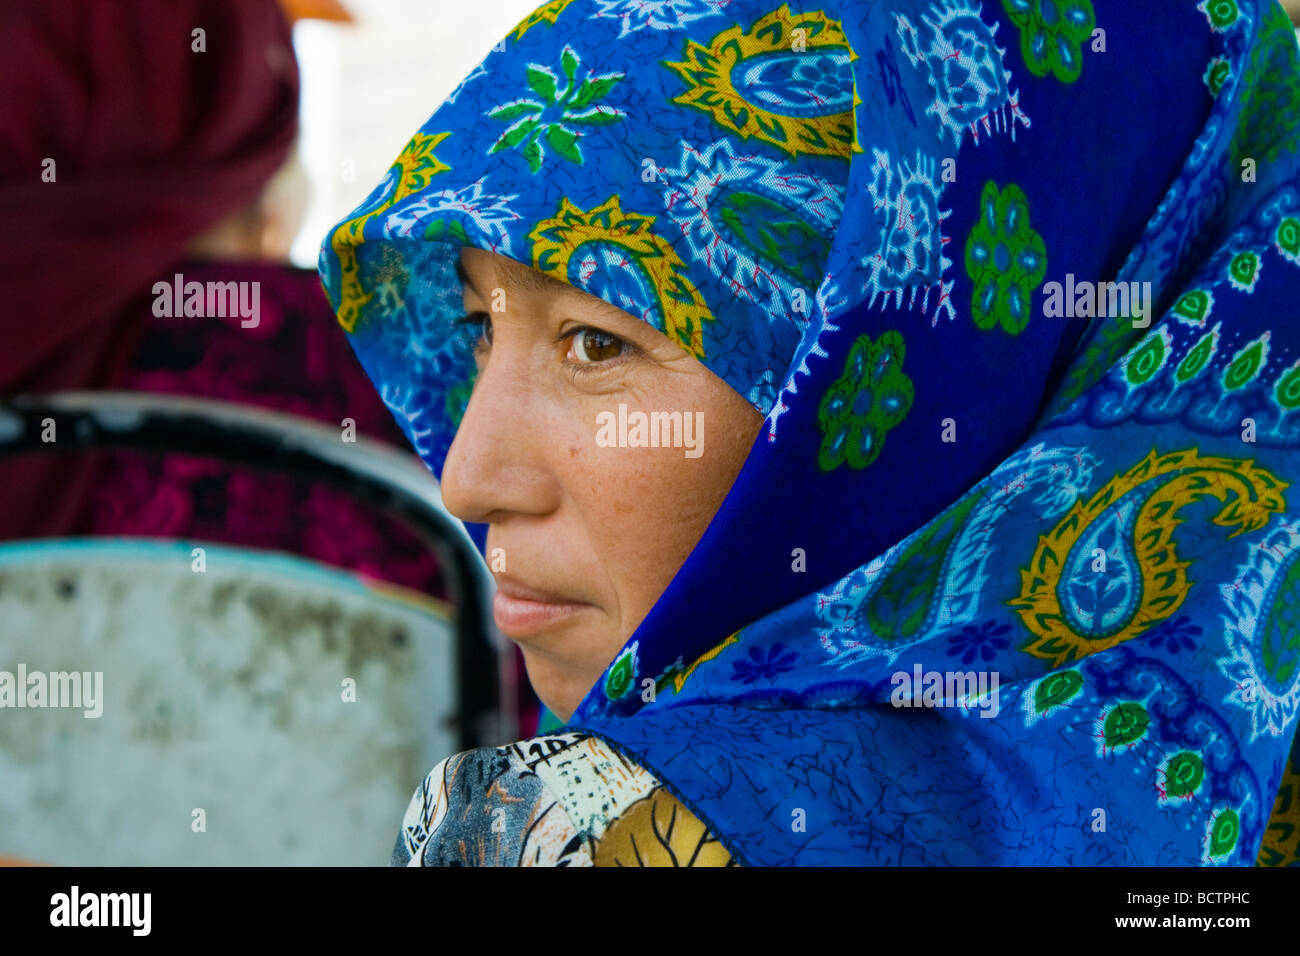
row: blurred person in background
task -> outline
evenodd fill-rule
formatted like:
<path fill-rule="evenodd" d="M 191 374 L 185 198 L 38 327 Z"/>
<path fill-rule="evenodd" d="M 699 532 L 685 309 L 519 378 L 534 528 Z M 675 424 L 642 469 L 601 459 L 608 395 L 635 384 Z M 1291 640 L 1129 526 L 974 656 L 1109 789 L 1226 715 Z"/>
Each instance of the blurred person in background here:
<path fill-rule="evenodd" d="M 0 221 L 4 226 L 0 282 L 0 394 L 114 390 L 205 397 L 287 412 L 339 427 L 350 417 L 358 434 L 410 448 L 366 379 L 321 292 L 316 272 L 290 266 L 287 255 L 307 201 L 307 182 L 297 158 L 299 75 L 291 40 L 291 21 L 301 17 L 348 21 L 348 13 L 333 0 L 141 0 L 108 4 L 61 0 L 16 0 L 0 9 L 0 78 Z M 447 586 L 430 551 L 398 522 L 317 483 L 190 456 L 113 451 L 76 455 L 21 456 L 0 462 L 0 540 L 44 537 L 130 535 L 196 539 L 292 552 L 445 599 Z M 256 283 L 259 309 L 255 323 L 239 315 L 174 315 L 159 305 L 155 284 L 171 286 L 178 274 L 184 283 Z"/>

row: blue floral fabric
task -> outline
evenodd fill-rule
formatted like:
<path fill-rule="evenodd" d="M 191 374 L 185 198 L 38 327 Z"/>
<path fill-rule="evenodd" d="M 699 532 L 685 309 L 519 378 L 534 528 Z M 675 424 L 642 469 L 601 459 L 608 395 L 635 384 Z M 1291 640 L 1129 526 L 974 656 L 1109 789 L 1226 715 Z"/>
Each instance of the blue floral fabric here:
<path fill-rule="evenodd" d="M 552 0 L 524 19 L 434 112 L 365 203 L 331 233 L 321 253 L 321 277 L 364 367 L 436 476 L 473 386 L 472 344 L 460 329 L 459 246 L 502 253 L 642 317 L 707 365 L 765 416 L 765 426 L 730 494 L 685 565 L 565 727 L 599 736 L 652 772 L 743 864 L 1291 864 L 1300 860 L 1300 754 L 1295 748 L 1300 686 L 1300 154 L 1300 52 L 1277 0 L 884 0 L 877 2 L 739 0 Z"/>

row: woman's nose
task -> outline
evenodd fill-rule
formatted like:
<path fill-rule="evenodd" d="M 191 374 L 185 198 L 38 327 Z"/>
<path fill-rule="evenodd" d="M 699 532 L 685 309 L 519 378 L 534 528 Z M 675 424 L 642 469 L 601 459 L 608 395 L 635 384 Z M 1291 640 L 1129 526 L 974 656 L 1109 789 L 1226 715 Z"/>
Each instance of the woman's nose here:
<path fill-rule="evenodd" d="M 467 522 L 492 523 L 502 520 L 507 513 L 542 515 L 555 506 L 555 482 L 546 465 L 545 428 L 540 426 L 537 397 L 529 391 L 527 369 L 512 367 L 504 355 L 495 355 L 479 373 L 463 417 L 447 455 L 441 478 L 441 490 L 444 504 L 453 515 Z"/>

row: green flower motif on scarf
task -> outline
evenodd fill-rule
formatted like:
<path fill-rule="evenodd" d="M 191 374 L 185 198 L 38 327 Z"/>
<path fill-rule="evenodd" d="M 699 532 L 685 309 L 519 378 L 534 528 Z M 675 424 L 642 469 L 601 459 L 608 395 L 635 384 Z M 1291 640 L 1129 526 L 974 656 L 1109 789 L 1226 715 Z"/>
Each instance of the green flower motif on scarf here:
<path fill-rule="evenodd" d="M 537 97 L 513 100 L 490 111 L 488 116 L 511 124 L 489 150 L 489 154 L 520 147 L 531 172 L 536 173 L 541 169 L 545 156 L 542 141 L 561 158 L 582 166 L 585 161 L 578 142 L 582 134 L 570 125 L 600 126 L 612 124 L 626 117 L 625 111 L 595 102 L 605 97 L 625 74 L 621 72 L 587 76 L 580 84 L 575 79 L 580 60 L 572 48 L 566 45 L 561 57 L 562 80 L 552 69 L 532 63 L 527 67 L 527 83 Z"/>
<path fill-rule="evenodd" d="M 1300 220 L 1295 217 L 1286 217 L 1279 223 L 1276 235 L 1276 246 L 1281 255 L 1290 262 L 1300 265 Z"/>
<path fill-rule="evenodd" d="M 824 435 L 819 454 L 819 465 L 823 471 L 830 471 L 846 462 L 851 468 L 860 469 L 869 466 L 880 454 L 886 434 L 900 423 L 910 411 L 913 399 L 913 382 L 902 370 L 906 346 L 900 332 L 888 330 L 873 343 L 869 335 L 859 337 L 849 352 L 843 375 L 828 388 L 819 408 L 819 422 Z"/>
<path fill-rule="evenodd" d="M 437 241 L 450 242 L 461 246 L 474 245 L 462 223 L 456 220 L 434 219 L 426 228 L 423 235 L 424 239 Z"/>
<path fill-rule="evenodd" d="M 1107 714 L 1102 723 L 1102 747 L 1111 749 L 1134 744 L 1146 734 L 1150 720 L 1148 712 L 1139 702 L 1121 702 Z"/>
<path fill-rule="evenodd" d="M 1164 796 L 1169 799 L 1191 796 L 1199 788 L 1204 776 L 1204 766 L 1202 758 L 1198 754 L 1188 751 L 1183 751 L 1172 756 L 1165 765 Z"/>
<path fill-rule="evenodd" d="M 1228 280 L 1233 287 L 1245 293 L 1253 293 L 1259 278 L 1261 262 L 1258 254 L 1249 250 L 1236 253 L 1228 265 Z"/>
<path fill-rule="evenodd" d="M 965 260 L 966 270 L 975 285 L 971 307 L 977 328 L 988 330 L 1000 325 L 1008 334 L 1017 335 L 1025 328 L 1029 320 L 1033 291 L 1041 284 L 1047 269 L 1046 251 L 1042 237 L 1030 227 L 1027 198 L 1018 185 L 1010 184 L 1001 192 L 991 179 L 984 186 L 981 198 L 981 217 L 968 237 Z"/>
<path fill-rule="evenodd" d="M 1003 5 L 1012 21 L 1020 31 L 1022 56 L 1030 72 L 1041 77 L 1051 73 L 1061 82 L 1072 83 L 1078 79 L 1082 70 L 1081 44 L 1091 36 L 1096 23 L 1095 13 L 1090 0 L 1003 0 Z"/>
<path fill-rule="evenodd" d="M 1214 301 L 1212 293 L 1208 290 L 1192 289 L 1185 293 L 1177 300 L 1172 309 L 1174 316 L 1186 324 L 1197 326 L 1203 326 L 1213 307 Z"/>
<path fill-rule="evenodd" d="M 1206 332 L 1186 354 L 1175 371 L 1175 382 L 1180 385 L 1190 381 L 1200 374 L 1208 365 L 1217 351 L 1219 336 L 1219 326 L 1217 325 L 1212 329 Z"/>
<path fill-rule="evenodd" d="M 1277 380 L 1274 389 L 1274 398 L 1278 405 L 1286 411 L 1292 411 L 1300 407 L 1300 359 Z"/>
<path fill-rule="evenodd" d="M 1055 708 L 1065 705 L 1081 691 L 1085 680 L 1078 670 L 1067 670 L 1048 675 L 1038 682 L 1034 690 L 1033 710 L 1035 714 L 1042 715 Z"/>
<path fill-rule="evenodd" d="M 1220 32 L 1225 30 L 1238 21 L 1240 13 L 1236 0 L 1202 0 L 1196 7 L 1206 15 L 1212 29 Z"/>
<path fill-rule="evenodd" d="M 1234 848 L 1240 835 L 1240 819 L 1238 813 L 1234 810 L 1229 808 L 1222 811 L 1215 816 L 1209 828 L 1208 839 L 1208 856 L 1212 858 L 1224 856 Z"/>
<path fill-rule="evenodd" d="M 1131 387 L 1143 385 L 1152 379 L 1164 366 L 1172 348 L 1172 338 L 1169 332 L 1163 328 L 1156 328 L 1126 359 L 1124 363 L 1125 376 Z"/>
<path fill-rule="evenodd" d="M 1264 332 L 1260 337 L 1247 344 L 1234 355 L 1222 378 L 1222 386 L 1225 392 L 1236 391 L 1253 382 L 1267 362 L 1269 332 Z"/>
<path fill-rule="evenodd" d="M 1203 76 L 1203 80 L 1212 96 L 1217 97 L 1221 91 L 1231 72 L 1231 68 L 1228 60 L 1222 57 L 1214 57 L 1210 61 Z"/>
<path fill-rule="evenodd" d="M 636 653 L 639 642 L 635 642 L 622 651 L 611 666 L 607 674 L 604 686 L 604 691 L 607 698 L 611 700 L 616 700 L 625 696 L 634 685 L 637 667 L 637 660 Z"/>

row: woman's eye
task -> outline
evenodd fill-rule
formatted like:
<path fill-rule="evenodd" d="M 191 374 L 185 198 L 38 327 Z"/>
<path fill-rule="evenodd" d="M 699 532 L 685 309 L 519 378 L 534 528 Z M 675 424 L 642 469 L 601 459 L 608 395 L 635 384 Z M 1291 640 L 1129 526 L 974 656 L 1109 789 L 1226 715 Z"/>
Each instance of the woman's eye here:
<path fill-rule="evenodd" d="M 478 341 L 491 345 L 492 341 L 492 325 L 490 315 L 485 312 L 479 311 L 469 313 L 455 321 L 458 326 L 478 327 L 479 331 Z"/>
<path fill-rule="evenodd" d="M 592 328 L 581 328 L 572 335 L 570 353 L 577 362 L 587 364 L 604 361 L 617 357 L 623 353 L 624 347 L 622 340 L 604 331 Z"/>

